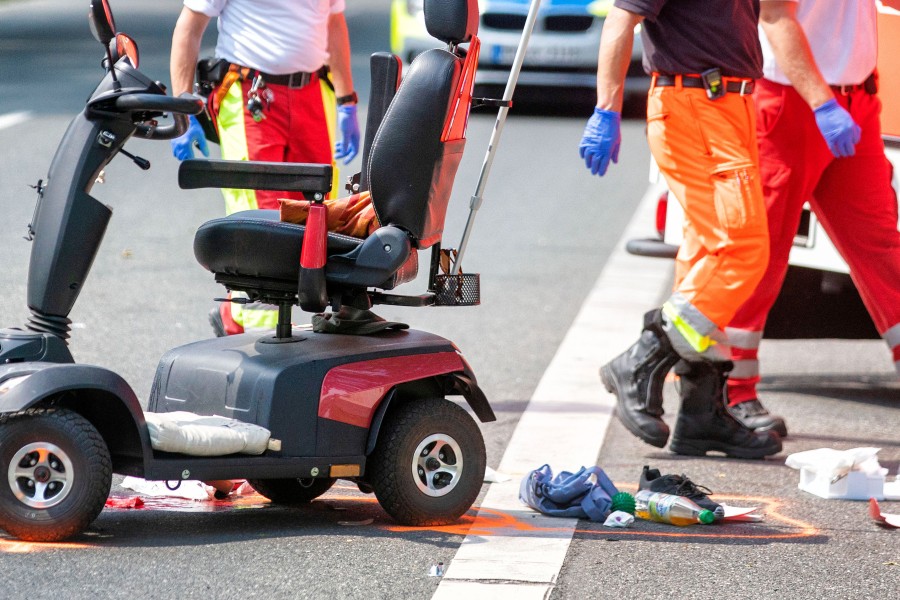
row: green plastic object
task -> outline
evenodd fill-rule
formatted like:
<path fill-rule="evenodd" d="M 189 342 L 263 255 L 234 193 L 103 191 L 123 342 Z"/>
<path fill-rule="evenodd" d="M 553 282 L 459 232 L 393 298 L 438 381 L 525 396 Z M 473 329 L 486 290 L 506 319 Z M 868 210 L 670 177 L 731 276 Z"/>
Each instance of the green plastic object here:
<path fill-rule="evenodd" d="M 634 515 L 636 505 L 634 496 L 626 492 L 619 492 L 612 497 L 612 511 L 621 511 Z"/>
<path fill-rule="evenodd" d="M 701 510 L 698 516 L 699 521 L 704 524 L 711 524 L 715 520 L 715 516 L 713 512 L 709 510 L 705 509 Z"/>

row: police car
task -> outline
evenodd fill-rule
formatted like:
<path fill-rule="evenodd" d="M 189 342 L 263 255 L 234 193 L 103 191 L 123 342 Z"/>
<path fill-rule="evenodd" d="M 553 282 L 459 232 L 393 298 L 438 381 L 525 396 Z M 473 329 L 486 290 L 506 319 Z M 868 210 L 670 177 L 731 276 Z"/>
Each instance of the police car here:
<path fill-rule="evenodd" d="M 614 0 L 542 0 L 517 85 L 526 87 L 595 89 L 599 43 L 604 19 Z M 483 86 L 505 86 L 532 0 L 480 0 L 479 34 L 481 49 L 476 84 Z M 391 12 L 391 50 L 407 64 L 423 51 L 443 45 L 426 32 L 422 0 L 393 0 Z M 625 92 L 646 93 L 649 80 L 642 71 L 640 34 L 638 30 L 632 52 L 632 59 Z"/>

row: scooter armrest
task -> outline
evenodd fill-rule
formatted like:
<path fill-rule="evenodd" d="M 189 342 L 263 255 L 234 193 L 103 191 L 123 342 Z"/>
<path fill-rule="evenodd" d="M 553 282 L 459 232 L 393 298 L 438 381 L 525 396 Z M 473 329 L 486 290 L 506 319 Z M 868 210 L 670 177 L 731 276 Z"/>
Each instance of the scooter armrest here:
<path fill-rule="evenodd" d="M 325 274 L 325 267 L 327 260 L 327 207 L 320 202 L 310 204 L 301 251 L 298 282 L 298 299 L 301 309 L 307 312 L 321 312 L 328 306 L 328 299 Z"/>
<path fill-rule="evenodd" d="M 214 159 L 189 159 L 180 162 L 178 178 L 179 186 L 183 189 L 212 188 L 227 188 L 284 191 L 299 191 L 309 198 L 314 198 L 317 193 L 323 195 L 331 191 L 333 175 L 332 164 L 288 163 L 253 161 L 234 161 Z"/>

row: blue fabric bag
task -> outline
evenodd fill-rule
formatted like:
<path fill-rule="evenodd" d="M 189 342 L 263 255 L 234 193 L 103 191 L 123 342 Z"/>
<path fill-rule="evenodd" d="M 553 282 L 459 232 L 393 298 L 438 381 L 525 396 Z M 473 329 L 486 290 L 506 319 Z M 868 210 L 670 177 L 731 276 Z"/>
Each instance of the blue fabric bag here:
<path fill-rule="evenodd" d="M 600 467 L 583 467 L 574 473 L 563 471 L 554 476 L 551 467 L 546 464 L 526 475 L 521 482 L 519 496 L 521 501 L 533 509 L 550 516 L 577 518 L 585 518 L 595 521 L 604 521 L 612 509 L 612 498 L 619 493 L 612 482 Z"/>

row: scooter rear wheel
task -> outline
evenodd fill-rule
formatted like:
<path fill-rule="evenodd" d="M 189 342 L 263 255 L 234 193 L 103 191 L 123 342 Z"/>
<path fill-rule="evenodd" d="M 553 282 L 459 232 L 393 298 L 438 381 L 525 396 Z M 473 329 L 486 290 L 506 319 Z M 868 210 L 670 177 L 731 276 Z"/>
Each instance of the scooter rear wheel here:
<path fill-rule="evenodd" d="M 32 409 L 20 414 L 0 416 L 0 527 L 19 539 L 40 542 L 60 541 L 83 531 L 101 513 L 110 490 L 112 474 L 111 459 L 105 442 L 94 426 L 82 416 L 68 409 Z"/>
<path fill-rule="evenodd" d="M 336 480 L 332 478 L 288 478 L 284 479 L 252 479 L 247 482 L 261 495 L 278 504 L 306 504 L 325 493 L 333 486 Z"/>
<path fill-rule="evenodd" d="M 486 463 L 484 443 L 478 426 L 465 410 L 445 398 L 411 400 L 389 411 L 380 433 L 375 450 L 368 460 L 366 479 L 371 484 L 382 507 L 401 524 L 413 526 L 428 526 L 443 525 L 455 522 L 472 506 L 482 486 Z"/>

